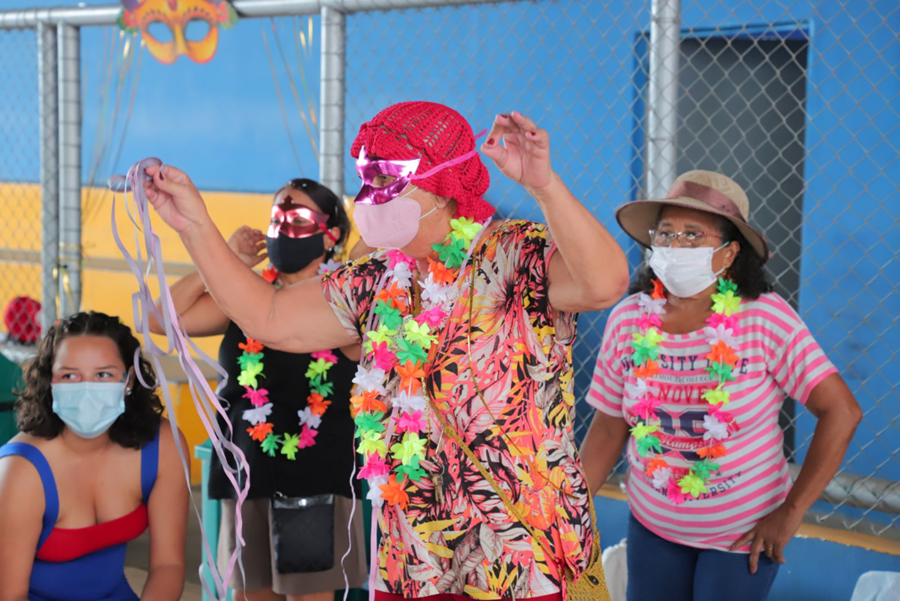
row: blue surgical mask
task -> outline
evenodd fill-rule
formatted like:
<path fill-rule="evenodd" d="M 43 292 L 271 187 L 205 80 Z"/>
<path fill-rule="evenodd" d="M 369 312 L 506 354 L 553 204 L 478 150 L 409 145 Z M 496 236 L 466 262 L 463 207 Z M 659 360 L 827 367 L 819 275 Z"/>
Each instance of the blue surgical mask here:
<path fill-rule="evenodd" d="M 93 439 L 105 433 L 125 410 L 125 382 L 105 383 L 87 382 L 89 383 L 62 383 L 52 384 L 52 410 L 56 413 L 69 429 L 82 438 Z"/>

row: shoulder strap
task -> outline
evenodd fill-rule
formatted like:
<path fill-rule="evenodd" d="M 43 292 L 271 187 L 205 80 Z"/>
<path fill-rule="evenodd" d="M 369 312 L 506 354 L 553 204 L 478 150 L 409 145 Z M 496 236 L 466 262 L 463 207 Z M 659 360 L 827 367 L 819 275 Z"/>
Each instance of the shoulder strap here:
<path fill-rule="evenodd" d="M 144 504 L 147 504 L 154 485 L 157 478 L 158 469 L 159 443 L 160 433 L 162 426 L 161 424 L 153 440 L 143 446 L 141 450 L 141 480 L 142 496 Z"/>
<path fill-rule="evenodd" d="M 35 446 L 25 443 L 9 443 L 0 447 L 0 458 L 7 456 L 19 456 L 30 462 L 37 470 L 43 485 L 45 500 L 45 509 L 42 521 L 43 525 L 37 549 L 41 548 L 55 526 L 59 515 L 59 502 L 58 493 L 53 474 L 49 464 L 43 454 Z"/>

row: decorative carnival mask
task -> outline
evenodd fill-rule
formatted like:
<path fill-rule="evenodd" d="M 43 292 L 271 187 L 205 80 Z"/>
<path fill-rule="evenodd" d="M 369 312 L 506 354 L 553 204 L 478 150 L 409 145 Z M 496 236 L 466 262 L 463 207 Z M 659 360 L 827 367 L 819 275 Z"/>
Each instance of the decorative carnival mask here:
<path fill-rule="evenodd" d="M 301 239 L 325 232 L 333 241 L 337 241 L 327 228 L 328 216 L 320 212 L 312 210 L 308 207 L 294 203 L 291 195 L 286 195 L 280 202 L 272 207 L 271 218 L 266 237 L 277 238 L 280 234 L 290 238 Z"/>
<path fill-rule="evenodd" d="M 119 17 L 119 26 L 125 31 L 131 33 L 140 30 L 143 40 L 151 54 L 163 64 L 173 64 L 180 55 L 186 55 L 197 63 L 208 63 L 215 54 L 218 42 L 219 26 L 229 29 L 238 21 L 238 15 L 228 0 L 121 0 L 123 9 Z"/>

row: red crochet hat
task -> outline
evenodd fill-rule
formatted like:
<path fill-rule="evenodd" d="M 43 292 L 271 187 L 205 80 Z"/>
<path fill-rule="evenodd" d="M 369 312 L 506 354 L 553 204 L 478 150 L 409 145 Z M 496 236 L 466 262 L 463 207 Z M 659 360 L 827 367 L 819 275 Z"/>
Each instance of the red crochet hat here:
<path fill-rule="evenodd" d="M 27 297 L 22 296 L 11 299 L 4 312 L 4 322 L 10 337 L 17 342 L 29 344 L 35 342 L 40 338 L 41 332 L 39 317 L 42 305 L 37 301 Z"/>
<path fill-rule="evenodd" d="M 401 102 L 388 107 L 362 126 L 351 148 L 352 157 L 358 157 L 363 146 L 370 157 L 374 156 L 388 160 L 400 160 L 421 159 L 416 174 L 422 174 L 436 166 L 475 150 L 476 144 L 472 128 L 458 112 L 441 104 L 423 101 Z M 430 177 L 414 181 L 415 185 L 436 195 L 456 200 L 458 215 L 481 221 L 493 216 L 495 208 L 482 198 L 491 183 L 488 171 L 478 154 L 459 164 L 442 170 Z"/>

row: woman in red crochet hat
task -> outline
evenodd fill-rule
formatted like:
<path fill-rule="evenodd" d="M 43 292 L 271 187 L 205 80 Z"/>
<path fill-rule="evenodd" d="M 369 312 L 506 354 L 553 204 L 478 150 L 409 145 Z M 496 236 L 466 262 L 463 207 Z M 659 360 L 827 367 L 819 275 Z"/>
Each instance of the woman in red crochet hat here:
<path fill-rule="evenodd" d="M 578 578 L 595 559 L 589 495 L 572 437 L 573 391 L 572 349 L 577 313 L 609 307 L 624 294 L 628 278 L 625 255 L 609 233 L 571 193 L 552 169 L 549 134 L 519 112 L 498 116 L 481 149 L 503 174 L 521 185 L 542 208 L 547 225 L 520 220 L 490 221 L 494 210 L 483 198 L 490 182 L 470 126 L 458 112 L 433 102 L 408 102 L 391 106 L 363 125 L 351 148 L 362 183 L 353 215 L 367 245 L 381 249 L 322 278 L 277 291 L 263 284 L 229 249 L 209 217 L 201 197 L 186 175 L 171 167 L 149 169 L 148 197 L 162 218 L 179 233 L 219 307 L 249 335 L 270 347 L 298 353 L 359 343 L 364 347 L 352 403 L 362 467 L 357 477 L 367 481 L 382 537 L 372 576 L 375 600 L 425 599 L 447 601 L 469 598 L 563 600 L 567 581 Z"/>

